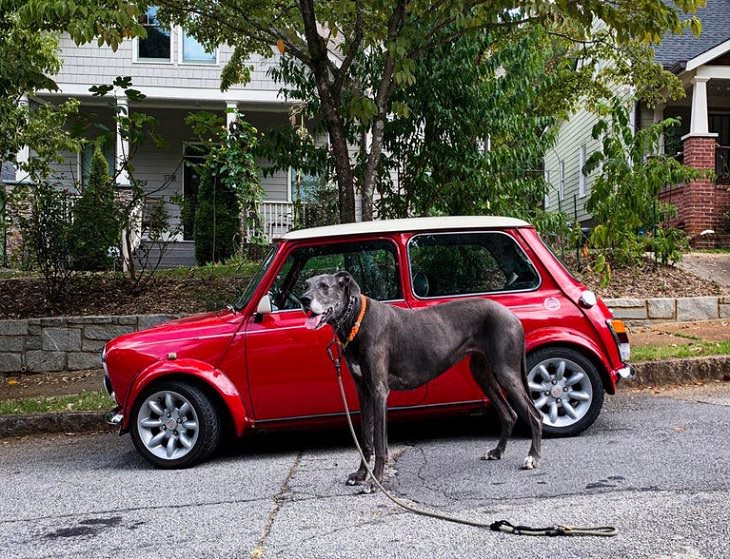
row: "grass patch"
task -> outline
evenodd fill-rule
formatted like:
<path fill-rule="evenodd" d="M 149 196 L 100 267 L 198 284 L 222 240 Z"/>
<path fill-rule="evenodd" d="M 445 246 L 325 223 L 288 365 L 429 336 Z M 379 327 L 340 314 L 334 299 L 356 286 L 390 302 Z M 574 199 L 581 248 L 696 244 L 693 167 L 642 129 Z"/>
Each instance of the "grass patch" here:
<path fill-rule="evenodd" d="M 35 397 L 0 401 L 0 415 L 24 415 L 38 413 L 45 413 L 79 411 L 103 411 L 111 409 L 115 404 L 113 400 L 101 391 L 88 391 L 80 394 L 48 397 Z"/>
<path fill-rule="evenodd" d="M 696 343 L 685 345 L 661 345 L 631 346 L 632 362 L 651 361 L 670 359 L 730 354 L 730 341 L 723 341 L 719 342 L 705 341 L 707 342 Z"/>
<path fill-rule="evenodd" d="M 239 258 L 234 258 L 222 264 L 207 264 L 203 266 L 189 267 L 181 267 L 158 270 L 157 275 L 161 277 L 180 280 L 187 279 L 200 279 L 204 280 L 234 278 L 250 278 L 260 266 L 260 261 L 252 261 Z"/>
<path fill-rule="evenodd" d="M 716 254 L 730 254 L 730 248 L 724 247 L 720 248 L 697 249 L 693 250 L 693 252 L 705 253 Z"/>

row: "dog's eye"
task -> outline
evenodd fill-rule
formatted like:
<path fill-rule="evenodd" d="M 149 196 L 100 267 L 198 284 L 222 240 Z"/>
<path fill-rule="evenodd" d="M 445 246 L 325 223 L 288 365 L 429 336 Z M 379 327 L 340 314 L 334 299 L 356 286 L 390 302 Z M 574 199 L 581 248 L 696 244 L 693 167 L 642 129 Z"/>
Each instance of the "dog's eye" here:
<path fill-rule="evenodd" d="M 326 284 L 322 283 L 321 285 L 320 283 L 320 289 L 324 290 L 322 291 L 327 291 L 329 290 L 329 286 Z"/>

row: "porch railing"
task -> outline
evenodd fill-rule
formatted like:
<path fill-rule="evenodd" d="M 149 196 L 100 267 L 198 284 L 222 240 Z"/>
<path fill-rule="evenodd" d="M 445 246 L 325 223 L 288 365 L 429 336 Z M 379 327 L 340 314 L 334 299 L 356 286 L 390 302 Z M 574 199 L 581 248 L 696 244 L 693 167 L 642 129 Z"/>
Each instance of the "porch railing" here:
<path fill-rule="evenodd" d="M 716 146 L 715 163 L 715 170 L 717 177 L 717 184 L 730 184 L 730 146 Z"/>
<path fill-rule="evenodd" d="M 292 229 L 294 224 L 294 207 L 292 203 L 288 202 L 263 202 L 259 209 L 262 220 L 264 235 L 269 241 L 286 233 Z M 247 236 L 251 236 L 253 232 L 248 229 Z"/>

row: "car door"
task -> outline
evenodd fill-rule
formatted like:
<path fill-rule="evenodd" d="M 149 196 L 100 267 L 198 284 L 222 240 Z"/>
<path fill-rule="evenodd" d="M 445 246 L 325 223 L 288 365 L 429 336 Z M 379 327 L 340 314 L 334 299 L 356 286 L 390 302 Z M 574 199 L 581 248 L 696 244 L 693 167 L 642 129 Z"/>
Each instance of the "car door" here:
<path fill-rule="evenodd" d="M 479 232 L 427 233 L 414 235 L 408 241 L 408 256 L 410 283 L 409 305 L 413 308 L 422 308 L 465 297 L 479 296 L 491 298 L 508 306 L 521 318 L 521 307 L 523 300 L 527 306 L 531 305 L 529 300 L 540 285 L 540 276 L 514 238 L 501 231 L 483 231 Z M 428 391 L 426 398 L 428 405 L 475 402 L 485 399 L 483 392 L 472 377 L 467 358 L 427 385 Z"/>
<path fill-rule="evenodd" d="M 343 407 L 334 367 L 327 355 L 326 348 L 333 336 L 329 325 L 313 332 L 305 328 L 305 316 L 300 307 L 297 295 L 303 292 L 305 279 L 319 274 L 347 270 L 353 275 L 365 294 L 375 299 L 404 306 L 397 246 L 389 239 L 373 240 L 334 242 L 300 245 L 292 248 L 268 289 L 272 300 L 272 312 L 252 321 L 246 326 L 245 347 L 249 383 L 254 415 L 257 421 L 304 418 L 342 413 Z M 425 397 L 427 391 L 423 389 L 392 394 L 389 405 L 398 407 L 415 405 Z M 358 409 L 356 390 L 348 370 L 344 366 L 343 375 L 349 405 L 352 410 Z"/>

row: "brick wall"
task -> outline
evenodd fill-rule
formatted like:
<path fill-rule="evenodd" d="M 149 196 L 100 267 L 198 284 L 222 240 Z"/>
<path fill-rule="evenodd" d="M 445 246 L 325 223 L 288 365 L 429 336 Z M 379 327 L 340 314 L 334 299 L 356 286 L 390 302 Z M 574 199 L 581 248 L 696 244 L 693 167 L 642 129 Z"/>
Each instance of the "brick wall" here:
<path fill-rule="evenodd" d="M 730 206 L 730 191 L 727 185 L 719 185 L 708 179 L 700 179 L 662 192 L 659 197 L 661 201 L 673 204 L 677 209 L 677 216 L 670 224 L 674 226 L 681 227 L 690 238 L 693 246 L 702 247 L 727 246 L 728 239 L 722 235 L 724 227 L 724 213 Z M 693 168 L 708 171 L 715 171 L 715 157 L 716 137 L 689 137 L 684 140 L 684 163 Z M 700 233 L 708 229 L 715 231 L 717 235 L 700 237 Z"/>
<path fill-rule="evenodd" d="M 0 320 L 0 373 L 35 372 L 49 372 L 98 368 L 101 366 L 100 358 L 102 349 L 107 341 L 123 334 L 151 327 L 162 322 L 180 317 L 177 315 L 124 315 L 114 316 L 52 317 L 15 320 Z"/>

